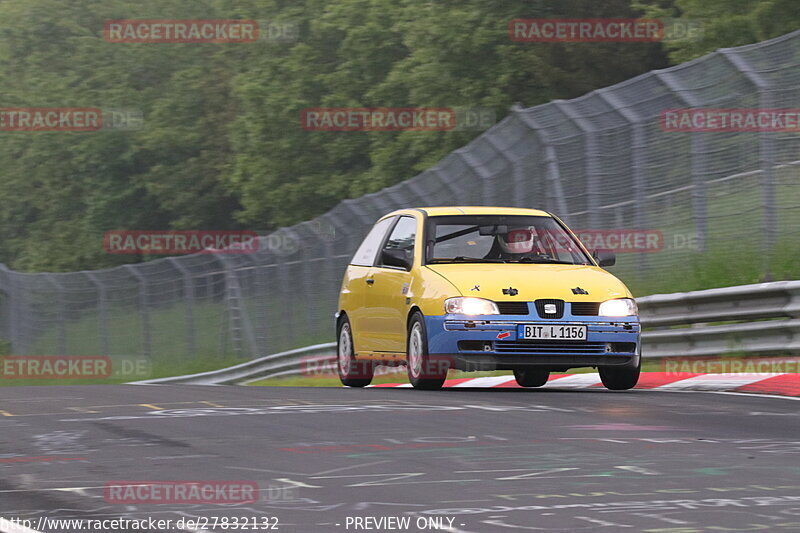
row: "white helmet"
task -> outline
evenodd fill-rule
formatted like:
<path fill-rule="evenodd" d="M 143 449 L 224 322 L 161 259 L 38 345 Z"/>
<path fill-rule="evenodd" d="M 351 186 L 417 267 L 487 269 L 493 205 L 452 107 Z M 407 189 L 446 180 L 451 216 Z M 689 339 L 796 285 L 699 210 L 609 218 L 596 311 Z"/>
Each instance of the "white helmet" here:
<path fill-rule="evenodd" d="M 536 236 L 536 229 L 532 226 L 524 227 L 511 229 L 505 234 L 497 234 L 497 241 L 502 251 L 509 254 L 519 254 L 530 253 L 534 247 L 534 240 Z"/>

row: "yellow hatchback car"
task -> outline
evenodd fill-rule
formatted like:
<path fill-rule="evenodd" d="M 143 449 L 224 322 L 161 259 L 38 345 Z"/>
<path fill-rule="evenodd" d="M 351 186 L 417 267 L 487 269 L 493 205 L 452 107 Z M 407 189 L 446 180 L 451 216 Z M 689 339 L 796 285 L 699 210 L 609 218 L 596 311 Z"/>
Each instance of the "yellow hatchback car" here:
<path fill-rule="evenodd" d="M 449 370 L 512 370 L 519 386 L 534 387 L 546 384 L 550 372 L 579 367 L 596 367 L 605 386 L 616 391 L 632 388 L 638 381 L 640 369 L 640 326 L 636 304 L 625 284 L 600 267 L 615 264 L 614 253 L 597 249 L 590 253 L 561 220 L 548 212 L 532 209 L 489 207 L 434 207 L 397 210 L 378 220 L 355 253 L 344 275 L 336 318 L 338 342 L 338 369 L 342 384 L 359 388 L 370 384 L 376 365 L 406 365 L 411 385 L 421 389 L 441 389 Z"/>

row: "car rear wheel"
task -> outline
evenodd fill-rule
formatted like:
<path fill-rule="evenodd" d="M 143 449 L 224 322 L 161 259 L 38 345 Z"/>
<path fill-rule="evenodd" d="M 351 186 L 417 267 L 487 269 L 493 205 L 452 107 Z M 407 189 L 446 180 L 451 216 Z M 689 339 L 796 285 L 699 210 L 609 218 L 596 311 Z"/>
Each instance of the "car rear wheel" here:
<path fill-rule="evenodd" d="M 353 337 L 349 320 L 345 317 L 340 323 L 339 327 L 337 347 L 337 366 L 340 379 L 343 385 L 351 387 L 364 387 L 370 384 L 373 377 L 374 367 L 371 361 L 358 361 L 355 356 Z"/>
<path fill-rule="evenodd" d="M 448 368 L 443 362 L 431 361 L 428 352 L 427 335 L 423 317 L 421 313 L 415 312 L 409 324 L 407 339 L 407 361 L 409 381 L 415 389 L 434 390 L 441 389 L 446 379 Z"/>
<path fill-rule="evenodd" d="M 550 372 L 549 370 L 536 368 L 521 368 L 513 370 L 516 383 L 522 387 L 539 387 L 543 385 L 548 381 Z"/>
<path fill-rule="evenodd" d="M 633 388 L 637 383 L 640 375 L 641 363 L 641 357 L 637 355 L 635 364 L 627 364 L 623 366 L 601 366 L 597 368 L 602 382 L 605 387 L 610 390 L 627 390 Z"/>

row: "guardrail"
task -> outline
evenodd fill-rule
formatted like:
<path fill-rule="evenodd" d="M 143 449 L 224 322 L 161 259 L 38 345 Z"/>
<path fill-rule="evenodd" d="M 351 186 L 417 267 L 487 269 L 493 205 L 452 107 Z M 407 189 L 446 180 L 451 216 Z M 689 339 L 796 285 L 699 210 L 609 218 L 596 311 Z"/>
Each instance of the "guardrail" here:
<path fill-rule="evenodd" d="M 648 328 L 642 333 L 644 357 L 682 356 L 716 356 L 728 354 L 762 355 L 791 355 L 800 353 L 800 281 L 786 281 L 738 286 L 690 292 L 655 295 L 637 299 L 643 327 Z"/>
<path fill-rule="evenodd" d="M 637 299 L 643 328 L 643 357 L 652 358 L 672 356 L 717 356 L 729 354 L 764 355 L 789 355 L 800 354 L 800 281 L 784 281 L 680 293 L 653 295 Z M 336 343 L 331 342 L 274 354 L 224 369 L 197 374 L 141 381 L 137 384 L 200 384 L 204 385 L 245 384 L 259 379 L 300 375 L 309 364 L 329 362 L 335 358 Z"/>
<path fill-rule="evenodd" d="M 336 343 L 332 342 L 305 347 L 270 355 L 230 367 L 218 370 L 195 374 L 140 381 L 133 384 L 185 384 L 208 385 L 243 384 L 265 378 L 283 377 L 300 374 L 303 369 L 303 365 L 307 360 L 326 361 L 335 359 Z"/>

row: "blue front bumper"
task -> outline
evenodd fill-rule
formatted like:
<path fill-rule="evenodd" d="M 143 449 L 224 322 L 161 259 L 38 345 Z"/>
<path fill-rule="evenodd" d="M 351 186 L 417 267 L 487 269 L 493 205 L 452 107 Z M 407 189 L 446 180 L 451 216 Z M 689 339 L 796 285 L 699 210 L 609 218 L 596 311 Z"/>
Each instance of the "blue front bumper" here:
<path fill-rule="evenodd" d="M 640 351 L 640 324 L 637 316 L 617 318 L 594 316 L 573 316 L 567 309 L 561 319 L 541 319 L 532 308 L 532 315 L 490 315 L 470 317 L 463 315 L 426 316 L 429 354 L 434 358 L 448 360 L 452 366 L 460 369 L 471 370 L 513 369 L 521 366 L 546 366 L 554 368 L 567 368 L 587 366 L 602 366 L 636 364 Z M 586 340 L 530 340 L 518 339 L 518 325 L 524 323 L 554 325 L 584 325 L 588 327 Z"/>

